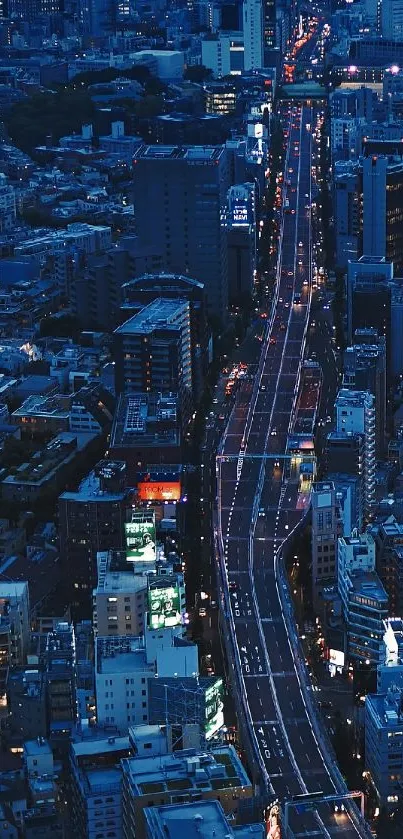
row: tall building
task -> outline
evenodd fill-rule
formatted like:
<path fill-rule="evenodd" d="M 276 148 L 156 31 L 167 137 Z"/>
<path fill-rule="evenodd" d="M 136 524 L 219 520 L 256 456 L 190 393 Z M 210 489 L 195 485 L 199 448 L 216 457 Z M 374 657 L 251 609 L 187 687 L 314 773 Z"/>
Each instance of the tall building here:
<path fill-rule="evenodd" d="M 375 503 L 375 397 L 370 393 L 363 391 L 351 391 L 344 388 L 338 392 L 335 405 L 336 411 L 336 428 L 338 432 L 357 434 L 362 434 L 364 438 L 364 466 L 363 471 L 364 493 L 364 508 L 366 515 L 370 515 Z"/>
<path fill-rule="evenodd" d="M 378 337 L 377 331 L 372 328 L 357 329 L 354 334 L 354 344 L 345 350 L 343 360 L 343 389 L 367 391 L 375 396 L 375 437 L 376 455 L 378 459 L 382 458 L 386 444 L 386 413 L 387 403 L 386 399 L 387 393 L 386 368 L 386 340 L 384 336 Z"/>
<path fill-rule="evenodd" d="M 204 391 L 205 376 L 208 372 L 210 348 L 210 331 L 208 325 L 206 313 L 206 301 L 204 285 L 199 281 L 187 276 L 165 272 L 143 274 L 122 286 L 123 302 L 121 309 L 123 313 L 137 312 L 158 298 L 164 299 L 189 300 L 192 366 L 192 392 L 194 400 L 198 402 Z"/>
<path fill-rule="evenodd" d="M 393 264 L 380 257 L 363 256 L 357 261 L 352 261 L 348 263 L 347 284 L 347 325 L 348 341 L 352 345 L 354 332 L 358 328 L 375 328 L 380 336 L 386 337 L 386 347 L 387 367 L 389 367 L 391 352 L 391 308 L 393 272 Z"/>
<path fill-rule="evenodd" d="M 101 461 L 92 473 L 84 479 L 76 491 L 62 493 L 59 498 L 60 550 L 63 574 L 73 610 L 86 617 L 91 617 L 91 603 L 92 591 L 97 581 L 97 570 L 96 559 L 98 551 L 124 548 L 124 525 L 126 518 L 127 493 L 124 487 L 125 463 L 113 461 Z"/>
<path fill-rule="evenodd" d="M 263 5 L 262 0 L 243 0 L 243 23 L 244 45 L 244 71 L 260 69 L 264 67 L 264 54 L 263 50 L 264 42 Z"/>
<path fill-rule="evenodd" d="M 229 282 L 229 296 L 230 302 L 241 301 L 243 296 L 252 294 L 253 290 L 257 256 L 256 205 L 256 184 L 246 183 L 230 187 L 228 194 L 227 228 Z"/>
<path fill-rule="evenodd" d="M 334 486 L 331 482 L 323 481 L 313 485 L 311 497 L 312 513 L 312 540 L 311 544 L 313 599 L 317 602 L 324 584 L 334 582 L 336 578 L 336 554 L 337 532 L 336 499 Z"/>
<path fill-rule="evenodd" d="M 361 252 L 361 177 L 358 163 L 338 161 L 334 166 L 333 192 L 336 247 L 336 261 L 338 266 L 343 269 L 347 268 L 349 260 L 356 260 Z"/>
<path fill-rule="evenodd" d="M 376 555 L 374 539 L 370 533 L 356 534 L 349 537 L 343 537 L 338 539 L 338 589 L 341 601 L 346 632 L 348 660 L 358 665 L 363 664 L 377 665 L 382 662 L 385 629 L 384 624 L 388 611 L 388 596 L 375 570 Z"/>
<path fill-rule="evenodd" d="M 383 257 L 394 263 L 395 269 L 400 270 L 403 266 L 403 165 L 401 161 L 397 162 L 381 155 L 375 155 L 363 159 L 362 165 L 363 177 L 363 252 L 366 256 Z"/>
<path fill-rule="evenodd" d="M 402 688 L 395 685 L 389 687 L 386 693 L 366 695 L 365 708 L 365 768 L 370 774 L 371 780 L 377 794 L 380 807 L 385 807 L 389 814 L 402 805 L 403 795 L 401 781 L 401 770 L 403 758 L 403 732 L 402 727 L 403 693 Z"/>
<path fill-rule="evenodd" d="M 228 156 L 226 147 L 198 146 L 180 147 L 156 145 L 141 148 L 134 160 L 133 180 L 137 230 L 141 243 L 145 245 L 153 243 L 157 252 L 162 254 L 163 265 L 166 270 L 190 275 L 204 284 L 209 313 L 225 323 L 227 317 L 228 297 L 228 272 L 225 221 L 225 210 L 226 196 L 230 183 Z"/>
<path fill-rule="evenodd" d="M 188 424 L 192 411 L 192 368 L 190 314 L 190 306 L 188 301 L 183 299 L 164 299 L 160 298 L 155 300 L 115 330 L 114 335 L 115 378 L 116 393 L 138 393 L 145 392 L 178 393 L 183 424 Z"/>
<path fill-rule="evenodd" d="M 381 32 L 384 39 L 389 39 L 398 42 L 403 41 L 403 4 L 402 0 L 383 0 L 380 4 L 380 12 Z"/>

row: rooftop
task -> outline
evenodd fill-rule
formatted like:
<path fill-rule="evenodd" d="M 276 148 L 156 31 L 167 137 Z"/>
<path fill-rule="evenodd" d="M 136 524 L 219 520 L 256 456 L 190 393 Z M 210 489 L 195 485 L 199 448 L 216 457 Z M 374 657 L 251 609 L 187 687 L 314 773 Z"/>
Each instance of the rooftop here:
<path fill-rule="evenodd" d="M 136 153 L 136 159 L 132 162 L 136 163 L 139 160 L 182 160 L 215 164 L 222 156 L 225 149 L 221 146 L 192 146 L 188 147 L 184 146 L 156 145 L 144 146 Z"/>
<path fill-rule="evenodd" d="M 148 671 L 153 674 L 155 670 L 154 664 L 147 664 L 145 648 L 141 638 L 132 636 L 126 637 L 119 636 L 117 637 L 96 637 L 96 668 L 98 674 L 104 673 L 107 674 L 131 672 L 141 672 Z"/>
<path fill-rule="evenodd" d="M 158 298 L 152 302 L 116 329 L 114 334 L 137 334 L 142 333 L 147 334 L 157 329 L 162 329 L 177 325 L 177 317 L 183 314 L 184 306 L 187 310 L 189 306 L 188 300 L 183 299 Z"/>
<path fill-rule="evenodd" d="M 376 572 L 353 571 L 348 574 L 351 582 L 354 595 L 358 597 L 364 597 L 373 600 L 384 602 L 386 606 L 388 602 L 388 596 Z"/>
<path fill-rule="evenodd" d="M 215 790 L 240 787 L 251 788 L 251 783 L 235 750 L 232 746 L 219 746 L 211 749 L 208 753 L 191 750 L 152 757 L 139 757 L 126 759 L 122 761 L 123 770 L 128 778 L 134 795 L 145 795 L 155 793 L 161 793 L 179 789 L 184 790 Z"/>
<path fill-rule="evenodd" d="M 119 736 L 115 735 L 104 737 L 100 737 L 88 739 L 81 741 L 72 743 L 71 748 L 73 755 L 78 759 L 86 757 L 90 757 L 107 754 L 112 754 L 130 748 L 129 735 Z"/>
<path fill-rule="evenodd" d="M 111 492 L 102 489 L 102 476 L 97 476 L 94 471 L 83 479 L 76 491 L 67 491 L 61 494 L 60 498 L 66 501 L 95 502 L 107 502 L 123 500 L 125 496 L 125 491 Z"/>
<path fill-rule="evenodd" d="M 139 394 L 121 395 L 117 406 L 111 436 L 110 448 L 116 447 L 163 446 L 179 447 L 180 441 L 180 430 L 177 415 L 177 407 L 178 399 L 176 394 L 141 393 Z"/>
<path fill-rule="evenodd" d="M 264 828 L 263 824 L 244 825 L 233 830 L 226 818 L 221 803 L 215 800 L 203 800 L 193 803 L 184 803 L 169 805 L 148 807 L 144 810 L 146 822 L 150 829 L 150 834 L 157 839 L 181 839 L 185 836 L 189 839 L 198 839 L 202 836 L 216 837 L 214 839 L 232 839 L 235 835 L 239 839 L 246 839 L 246 837 L 255 837 L 255 839 L 263 839 L 264 833 Z"/>

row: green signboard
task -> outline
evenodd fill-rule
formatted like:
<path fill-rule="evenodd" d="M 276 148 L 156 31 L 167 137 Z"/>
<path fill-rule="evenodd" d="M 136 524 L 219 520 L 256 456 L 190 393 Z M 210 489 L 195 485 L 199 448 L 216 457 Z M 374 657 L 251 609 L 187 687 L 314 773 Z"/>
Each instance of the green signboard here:
<path fill-rule="evenodd" d="M 205 695 L 205 715 L 206 719 L 205 726 L 205 736 L 208 741 L 224 724 L 223 705 L 223 680 L 220 678 L 215 681 L 211 686 L 207 688 Z"/>
<path fill-rule="evenodd" d="M 155 629 L 176 626 L 181 623 L 180 599 L 180 591 L 179 584 L 165 586 L 150 587 L 148 593 L 148 609 L 150 626 Z"/>
<path fill-rule="evenodd" d="M 141 518 L 139 517 L 125 524 L 126 544 L 126 557 L 129 562 L 154 563 L 156 556 L 156 546 L 155 523 L 152 518 Z"/>

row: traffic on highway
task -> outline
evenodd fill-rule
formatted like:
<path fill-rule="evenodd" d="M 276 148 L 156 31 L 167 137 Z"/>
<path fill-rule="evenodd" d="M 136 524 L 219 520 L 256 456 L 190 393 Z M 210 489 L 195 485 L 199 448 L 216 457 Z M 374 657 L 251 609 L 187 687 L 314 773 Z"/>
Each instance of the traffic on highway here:
<path fill-rule="evenodd" d="M 302 522 L 310 503 L 301 503 L 301 480 L 290 471 L 289 438 L 294 426 L 301 373 L 309 324 L 312 289 L 312 133 L 318 114 L 313 105 L 292 103 L 281 106 L 286 142 L 276 286 L 263 340 L 260 360 L 254 381 L 246 381 L 239 391 L 222 436 L 216 463 L 217 493 L 215 528 L 216 557 L 219 571 L 221 617 L 231 680 L 236 698 L 244 736 L 249 742 L 249 754 L 269 799 L 283 802 L 303 793 L 343 794 L 346 790 L 317 715 L 315 702 L 294 622 L 291 598 L 282 562 L 282 549 L 288 538 Z M 349 802 L 343 809 L 327 802 L 290 815 L 290 825 L 296 835 L 309 831 L 329 838 L 342 832 L 346 838 L 368 835 L 356 807 Z"/>

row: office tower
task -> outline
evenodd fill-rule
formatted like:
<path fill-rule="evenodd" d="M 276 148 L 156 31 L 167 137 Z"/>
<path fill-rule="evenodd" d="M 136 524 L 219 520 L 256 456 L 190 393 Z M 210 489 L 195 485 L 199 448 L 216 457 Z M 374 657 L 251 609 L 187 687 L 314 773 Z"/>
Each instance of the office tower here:
<path fill-rule="evenodd" d="M 369 772 L 378 797 L 379 806 L 386 809 L 389 814 L 401 805 L 403 798 L 401 783 L 401 766 L 403 758 L 402 714 L 403 704 L 403 689 L 394 685 L 389 687 L 386 693 L 366 695 L 365 708 L 365 769 Z"/>
<path fill-rule="evenodd" d="M 311 497 L 312 513 L 312 537 L 311 545 L 313 600 L 317 602 L 324 584 L 335 582 L 336 578 L 336 554 L 337 532 L 336 499 L 334 485 L 329 482 L 325 481 L 313 484 Z"/>
<path fill-rule="evenodd" d="M 362 391 L 351 391 L 344 388 L 338 392 L 335 405 L 336 411 L 336 431 L 341 432 L 362 434 L 364 438 L 364 463 L 363 472 L 364 494 L 364 511 L 367 516 L 371 514 L 375 503 L 375 398 L 372 394 Z"/>
<path fill-rule="evenodd" d="M 354 344 L 345 350 L 343 360 L 343 389 L 367 391 L 375 396 L 375 441 L 376 457 L 381 459 L 385 450 L 386 440 L 386 397 L 387 393 L 386 372 L 386 340 L 384 336 L 379 337 L 376 330 L 372 328 L 354 330 Z"/>
<path fill-rule="evenodd" d="M 387 364 L 389 363 L 391 334 L 391 283 L 393 279 L 393 264 L 380 257 L 362 256 L 359 260 L 350 262 L 348 266 L 347 283 L 347 325 L 348 341 L 352 345 L 354 332 L 358 328 L 375 328 L 380 336 L 385 336 L 386 342 Z"/>
<path fill-rule="evenodd" d="M 133 752 L 128 735 L 121 736 L 115 731 L 112 737 L 98 734 L 72 743 L 70 749 L 71 818 L 72 834 L 76 837 L 95 837 L 97 833 L 107 836 L 108 831 L 114 837 L 122 836 L 122 773 L 120 762 L 123 758 L 128 758 Z"/>
<path fill-rule="evenodd" d="M 384 39 L 388 39 L 399 42 L 403 41 L 403 4 L 402 0 L 382 0 L 380 7 L 380 12 L 381 32 Z"/>
<path fill-rule="evenodd" d="M 29 597 L 28 582 L 0 581 L 0 696 L 4 695 L 5 691 L 8 668 L 20 666 L 25 663 L 28 646 L 30 626 L 29 617 Z"/>
<path fill-rule="evenodd" d="M 227 200 L 227 235 L 229 279 L 229 296 L 230 302 L 241 302 L 243 297 L 249 296 L 253 293 L 257 254 L 256 221 L 256 185 L 247 183 L 230 187 Z"/>
<path fill-rule="evenodd" d="M 179 796 L 181 805 L 192 801 L 196 798 L 203 803 L 205 799 L 218 798 L 227 817 L 235 817 L 244 800 L 253 797 L 253 787 L 234 748 L 227 746 L 213 746 L 208 752 L 198 751 L 189 756 L 189 752 L 178 751 L 171 754 L 165 754 L 146 757 L 145 755 L 122 760 L 123 780 L 123 839 L 131 839 L 134 835 L 140 839 L 144 839 L 148 835 L 145 828 L 144 809 L 165 804 L 169 804 Z M 203 787 L 198 779 L 203 770 Z"/>
<path fill-rule="evenodd" d="M 198 146 L 178 147 L 155 145 L 141 148 L 133 162 L 133 178 L 137 231 L 142 245 L 153 244 L 157 252 L 162 254 L 164 270 L 188 274 L 204 284 L 209 314 L 225 322 L 227 317 L 228 297 L 228 272 L 225 221 L 225 207 L 227 191 L 230 185 L 228 155 L 225 147 Z"/>
<path fill-rule="evenodd" d="M 97 571 L 96 560 L 97 552 L 112 549 L 124 549 L 124 525 L 126 518 L 127 494 L 124 488 L 125 474 L 125 463 L 112 461 L 101 461 L 92 473 L 85 478 L 76 491 L 62 493 L 59 498 L 60 549 L 62 570 L 74 612 L 86 617 L 91 617 L 91 601 L 92 591 L 97 581 Z"/>
<path fill-rule="evenodd" d="M 336 261 L 338 266 L 343 269 L 347 268 L 349 260 L 356 260 L 361 252 L 361 180 L 359 164 L 352 161 L 337 161 L 334 166 L 333 192 L 336 247 Z"/>
<path fill-rule="evenodd" d="M 383 654 L 384 622 L 388 613 L 388 596 L 375 570 L 375 543 L 370 533 L 365 533 L 360 535 L 356 534 L 351 537 L 341 537 L 338 541 L 338 590 L 341 599 L 347 639 L 347 654 L 349 663 L 375 665 L 381 663 Z"/>
<path fill-rule="evenodd" d="M 207 320 L 205 291 L 202 283 L 187 276 L 165 272 L 144 274 L 124 284 L 122 288 L 123 301 L 121 311 L 127 316 L 140 310 L 158 298 L 164 299 L 185 300 L 189 301 L 192 366 L 192 393 L 196 404 L 203 394 L 209 363 L 209 345 L 211 335 Z"/>
<path fill-rule="evenodd" d="M 192 379 L 191 356 L 190 309 L 188 300 L 163 299 L 159 297 L 115 330 L 114 335 L 115 385 L 117 393 L 147 393 L 151 391 L 165 393 L 178 393 L 183 426 L 187 425 L 191 417 L 192 409 Z"/>
<path fill-rule="evenodd" d="M 263 19 L 263 5 L 262 0 L 243 0 L 243 23 L 244 45 L 244 71 L 260 69 L 264 66 L 263 41 L 264 36 Z"/>
<path fill-rule="evenodd" d="M 396 271 L 403 268 L 403 164 L 381 155 L 374 155 L 363 159 L 362 165 L 363 171 L 363 252 L 366 256 L 383 257 L 394 263 Z"/>

